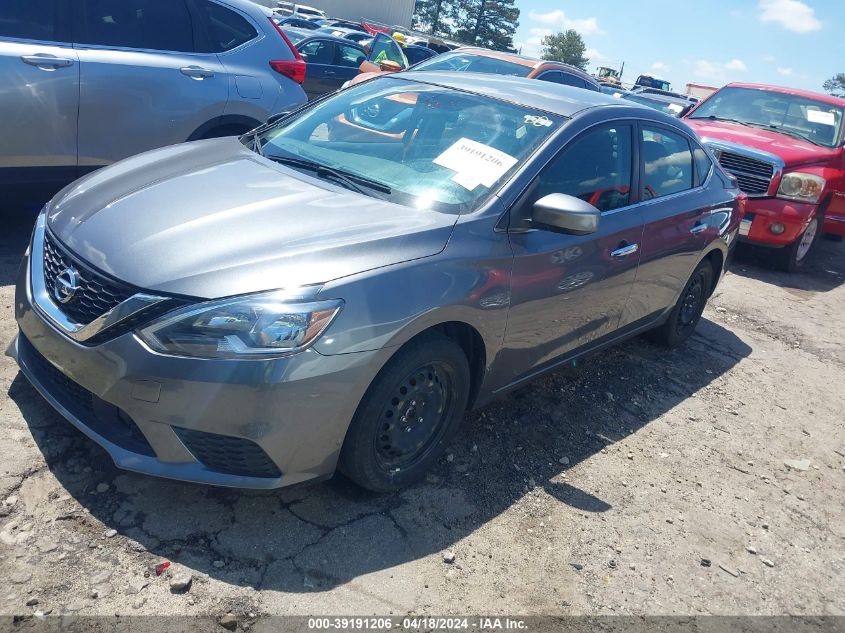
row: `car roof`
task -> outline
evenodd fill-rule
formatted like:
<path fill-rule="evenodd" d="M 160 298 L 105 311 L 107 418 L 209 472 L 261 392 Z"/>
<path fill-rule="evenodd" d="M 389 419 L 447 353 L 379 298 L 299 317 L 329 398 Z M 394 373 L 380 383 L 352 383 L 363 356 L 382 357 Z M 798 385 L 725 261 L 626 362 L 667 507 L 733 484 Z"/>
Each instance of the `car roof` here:
<path fill-rule="evenodd" d="M 622 98 L 630 96 L 666 103 L 670 103 L 687 106 L 691 105 L 694 103 L 686 98 L 660 94 L 641 92 L 629 92 L 621 94 Z"/>
<path fill-rule="evenodd" d="M 274 15 L 273 10 L 260 4 L 255 3 L 250 0 L 221 0 L 222 3 L 238 9 L 249 14 L 252 12 L 260 12 L 266 16 L 271 17 Z"/>
<path fill-rule="evenodd" d="M 520 65 L 533 70 L 560 70 L 574 74 L 596 85 L 599 85 L 595 78 L 584 71 L 574 66 L 559 61 L 543 60 L 514 53 L 495 51 L 483 48 L 463 46 L 449 52 L 453 53 L 470 53 L 485 57 L 492 58 Z"/>
<path fill-rule="evenodd" d="M 752 89 L 775 92 L 812 99 L 841 107 L 845 107 L 845 98 L 842 98 L 827 94 L 798 89 L 764 84 L 744 83 L 735 83 L 729 83 L 726 87 L 732 87 Z"/>
<path fill-rule="evenodd" d="M 580 112 L 597 106 L 615 106 L 645 110 L 643 106 L 636 105 L 599 92 L 560 84 L 513 76 L 464 72 L 411 70 L 387 76 L 426 83 L 469 92 L 537 109 L 567 117 L 571 117 Z"/>
<path fill-rule="evenodd" d="M 363 49 L 359 43 L 349 39 L 342 37 L 335 36 L 327 32 L 319 30 L 312 30 L 298 29 L 297 32 L 303 32 L 307 34 L 296 46 L 300 45 L 315 39 L 331 41 L 354 47 Z"/>

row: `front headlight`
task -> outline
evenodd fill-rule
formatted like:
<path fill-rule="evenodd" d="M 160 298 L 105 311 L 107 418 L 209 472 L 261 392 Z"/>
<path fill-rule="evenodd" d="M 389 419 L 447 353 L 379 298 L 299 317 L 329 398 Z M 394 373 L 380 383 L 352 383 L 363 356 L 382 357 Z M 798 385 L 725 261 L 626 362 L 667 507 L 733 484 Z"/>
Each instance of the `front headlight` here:
<path fill-rule="evenodd" d="M 300 352 L 315 342 L 331 323 L 343 306 L 343 300 L 297 303 L 279 292 L 209 302 L 184 308 L 169 314 L 138 332 L 139 336 L 153 349 L 162 353 L 201 358 L 220 359 L 271 358 Z"/>
<path fill-rule="evenodd" d="M 786 173 L 782 178 L 777 196 L 783 198 L 807 202 L 816 203 L 821 196 L 826 182 L 824 178 L 813 174 L 798 172 Z"/>

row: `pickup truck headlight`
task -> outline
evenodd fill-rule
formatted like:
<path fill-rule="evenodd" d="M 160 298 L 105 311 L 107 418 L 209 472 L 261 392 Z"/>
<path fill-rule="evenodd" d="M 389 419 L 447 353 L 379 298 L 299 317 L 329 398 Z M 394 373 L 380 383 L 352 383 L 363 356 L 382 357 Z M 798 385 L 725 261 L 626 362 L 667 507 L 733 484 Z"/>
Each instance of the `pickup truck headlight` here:
<path fill-rule="evenodd" d="M 240 359 L 273 358 L 300 352 L 314 343 L 331 323 L 343 306 L 342 300 L 296 303 L 278 293 L 270 293 L 208 302 L 183 308 L 166 315 L 137 333 L 154 350 L 167 354 L 210 359 Z"/>
<path fill-rule="evenodd" d="M 824 178 L 813 174 L 798 172 L 786 173 L 782 178 L 777 196 L 783 198 L 813 203 L 817 203 L 823 191 L 826 182 Z"/>

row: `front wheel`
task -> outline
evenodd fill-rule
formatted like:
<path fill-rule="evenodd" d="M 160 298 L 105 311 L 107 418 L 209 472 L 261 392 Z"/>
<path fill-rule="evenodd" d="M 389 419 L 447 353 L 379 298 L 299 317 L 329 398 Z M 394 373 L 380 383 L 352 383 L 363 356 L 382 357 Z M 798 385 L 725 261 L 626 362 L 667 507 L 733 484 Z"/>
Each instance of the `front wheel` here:
<path fill-rule="evenodd" d="M 470 382 L 469 364 L 463 350 L 450 339 L 438 333 L 430 333 L 410 343 L 396 354 L 377 375 L 360 404 L 350 426 L 341 451 L 339 467 L 344 474 L 362 487 L 378 492 L 395 491 L 419 480 L 442 454 L 461 421 L 467 406 Z"/>
<path fill-rule="evenodd" d="M 665 323 L 649 333 L 649 337 L 655 342 L 670 347 L 679 345 L 688 339 L 692 334 L 700 321 L 704 308 L 713 288 L 713 270 L 709 262 L 705 260 L 699 264 L 693 273 Z"/>
<path fill-rule="evenodd" d="M 802 235 L 791 244 L 781 250 L 779 254 L 779 267 L 786 272 L 795 272 L 803 268 L 810 258 L 820 234 L 821 220 L 820 216 L 815 216 L 808 224 Z"/>

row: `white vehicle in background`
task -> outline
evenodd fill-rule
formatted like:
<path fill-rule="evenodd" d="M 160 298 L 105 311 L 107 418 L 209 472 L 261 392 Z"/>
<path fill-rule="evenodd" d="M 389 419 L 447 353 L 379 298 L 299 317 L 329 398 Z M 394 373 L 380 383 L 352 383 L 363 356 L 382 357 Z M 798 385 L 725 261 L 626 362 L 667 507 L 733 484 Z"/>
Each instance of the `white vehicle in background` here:
<path fill-rule="evenodd" d="M 327 14 L 323 11 L 311 6 L 280 1 L 273 10 L 278 16 L 289 17 L 293 16 L 311 20 L 320 19 L 327 19 Z"/>

